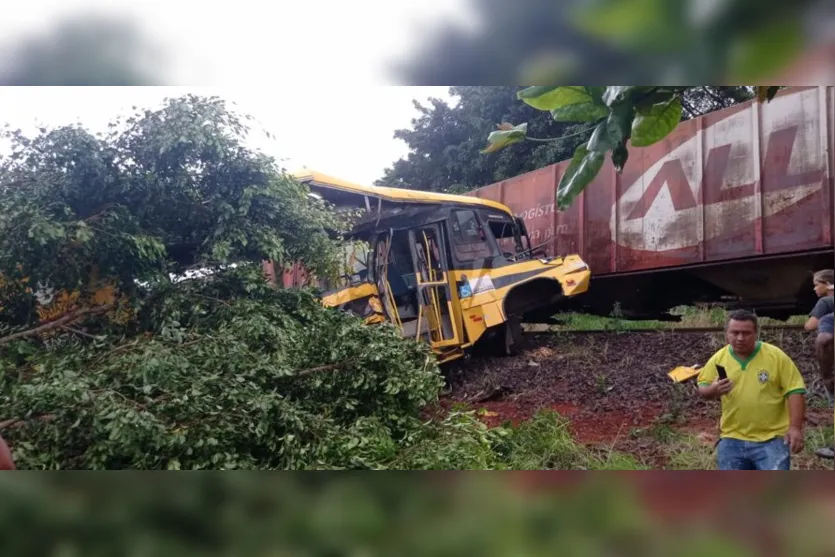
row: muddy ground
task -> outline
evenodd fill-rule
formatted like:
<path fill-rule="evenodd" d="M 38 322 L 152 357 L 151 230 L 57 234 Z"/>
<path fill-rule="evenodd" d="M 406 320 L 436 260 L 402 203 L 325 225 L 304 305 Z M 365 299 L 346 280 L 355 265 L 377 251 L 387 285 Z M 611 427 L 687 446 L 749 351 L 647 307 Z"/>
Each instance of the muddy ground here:
<path fill-rule="evenodd" d="M 714 352 L 723 346 L 722 333 L 685 333 L 659 332 L 645 333 L 610 332 L 584 334 L 558 333 L 527 336 L 518 356 L 503 358 L 471 358 L 447 369 L 449 393 L 443 398 L 444 406 L 463 401 L 473 408 L 485 410 L 483 418 L 491 427 L 509 421 L 517 425 L 541 409 L 554 409 L 570 421 L 572 432 L 578 441 L 591 447 L 604 447 L 629 453 L 653 468 L 681 467 L 696 468 L 707 467 L 714 457 L 712 450 L 718 434 L 719 402 L 701 400 L 695 393 L 695 380 L 675 385 L 666 374 L 679 365 L 703 365 Z M 833 411 L 826 404 L 816 368 L 813 337 L 802 332 L 764 331 L 762 338 L 779 346 L 797 363 L 809 387 L 807 428 L 813 441 L 827 434 L 823 428 L 832 429 Z M 817 458 L 808 451 L 794 459 L 794 467 L 802 469 L 832 469 L 832 462 Z M 680 451 L 680 459 L 671 454 L 671 450 Z M 699 452 L 697 459 L 685 452 Z M 690 445 L 681 445 L 685 438 Z"/>

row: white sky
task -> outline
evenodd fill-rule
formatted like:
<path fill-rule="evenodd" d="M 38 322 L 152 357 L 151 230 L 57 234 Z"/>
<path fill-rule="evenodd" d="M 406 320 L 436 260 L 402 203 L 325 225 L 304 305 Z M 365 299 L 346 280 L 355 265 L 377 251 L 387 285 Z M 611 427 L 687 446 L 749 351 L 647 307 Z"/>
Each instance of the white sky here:
<path fill-rule="evenodd" d="M 408 152 L 406 144 L 393 138 L 393 130 L 410 126 L 410 119 L 416 114 L 410 99 L 434 96 L 448 98 L 446 87 L 436 88 L 368 86 L 342 88 L 338 94 L 324 88 L 288 88 L 235 90 L 222 88 L 148 87 L 84 87 L 38 88 L 34 87 L 0 88 L 0 122 L 34 133 L 38 125 L 55 126 L 80 122 L 93 131 L 106 131 L 107 124 L 116 114 L 132 112 L 131 107 L 159 107 L 165 97 L 191 93 L 219 96 L 236 104 L 236 111 L 250 114 L 259 121 L 253 128 L 251 139 L 252 146 L 280 160 L 286 169 L 293 171 L 304 166 L 351 181 L 369 185 L 382 176 L 383 170 Z M 269 140 L 258 128 L 258 124 L 275 137 Z M 335 95 L 340 100 L 335 107 L 332 103 Z"/>
<path fill-rule="evenodd" d="M 255 146 L 282 160 L 290 171 L 302 165 L 346 179 L 369 184 L 382 175 L 383 169 L 408 152 L 405 144 L 393 138 L 393 130 L 409 126 L 416 113 L 410 100 L 434 96 L 448 99 L 447 87 L 397 87 L 384 68 L 418 44 L 423 31 L 443 19 L 473 24 L 464 0 L 283 0 L 279 2 L 240 0 L 213 3 L 182 0 L 134 0 L 125 4 L 109 0 L 27 0 L 6 11 L 0 23 L 0 36 L 7 38 L 47 28 L 62 14 L 79 14 L 88 11 L 131 14 L 168 54 L 174 83 L 202 85 L 213 88 L 0 88 L 0 122 L 31 130 L 36 122 L 52 126 L 79 121 L 94 130 L 103 129 L 112 117 L 135 106 L 157 106 L 164 97 L 187 93 L 214 94 L 238 103 L 238 109 L 253 116 L 277 138 L 272 141 L 255 134 Z"/>

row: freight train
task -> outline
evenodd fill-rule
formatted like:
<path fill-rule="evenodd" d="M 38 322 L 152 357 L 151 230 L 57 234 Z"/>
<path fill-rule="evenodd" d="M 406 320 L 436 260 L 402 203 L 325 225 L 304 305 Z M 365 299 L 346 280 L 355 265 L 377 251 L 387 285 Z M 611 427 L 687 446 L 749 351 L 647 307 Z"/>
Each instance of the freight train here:
<path fill-rule="evenodd" d="M 625 317 L 635 319 L 675 319 L 669 311 L 676 306 L 703 303 L 749 308 L 761 315 L 781 319 L 808 312 L 815 302 L 810 274 L 816 269 L 834 267 L 835 255 L 833 246 L 835 122 L 835 86 L 786 88 L 768 104 L 751 101 L 680 123 L 666 139 L 646 148 L 630 148 L 630 157 L 621 175 L 616 172 L 610 160 L 570 208 L 562 212 L 555 210 L 555 190 L 570 161 L 566 161 L 471 191 L 470 195 L 503 203 L 524 220 L 531 239 L 549 257 L 574 252 L 590 265 L 593 277 L 588 292 L 566 301 L 562 308 L 608 316 L 617 306 Z M 549 314 L 527 317 L 527 321 L 548 320 Z"/>

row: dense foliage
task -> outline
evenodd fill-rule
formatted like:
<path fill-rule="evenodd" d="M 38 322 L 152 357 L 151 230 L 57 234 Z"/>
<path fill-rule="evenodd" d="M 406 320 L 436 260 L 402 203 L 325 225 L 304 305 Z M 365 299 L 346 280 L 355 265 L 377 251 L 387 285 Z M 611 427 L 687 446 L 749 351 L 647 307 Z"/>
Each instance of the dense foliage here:
<path fill-rule="evenodd" d="M 345 226 L 345 220 L 306 195 L 308 190 L 280 170 L 272 160 L 247 148 L 245 122 L 219 99 L 188 96 L 113 123 L 109 133 L 98 136 L 76 126 L 41 131 L 34 139 L 10 131 L 11 154 L 2 161 L 0 190 L 0 427 L 21 468 L 276 468 L 412 466 L 402 448 L 431 441 L 432 431 L 423 427 L 419 410 L 436 399 L 441 380 L 435 361 L 424 346 L 400 338 L 391 327 L 364 327 L 360 320 L 321 307 L 311 291 L 275 291 L 261 274 L 261 261 L 301 261 L 321 275 L 336 270 L 339 243 L 331 237 Z M 454 428 L 462 420 L 471 426 L 463 435 L 482 436 L 485 430 L 470 416 L 453 415 L 437 427 Z M 476 466 L 459 458 L 449 466 Z"/>
<path fill-rule="evenodd" d="M 335 310 L 324 310 L 309 292 L 273 290 L 253 269 L 230 271 L 210 281 L 191 280 L 156 291 L 155 301 L 142 306 L 142 316 L 149 325 L 147 333 L 113 343 L 112 337 L 67 339 L 48 350 L 33 350 L 23 365 L 3 369 L 2 407 L 9 416 L 23 419 L 7 434 L 22 468 L 118 469 L 376 467 L 395 461 L 400 443 L 408 444 L 407 436 L 420 427 L 419 411 L 437 396 L 440 378 L 433 361 L 420 344 L 403 341 L 392 327 L 365 327 L 361 321 Z"/>

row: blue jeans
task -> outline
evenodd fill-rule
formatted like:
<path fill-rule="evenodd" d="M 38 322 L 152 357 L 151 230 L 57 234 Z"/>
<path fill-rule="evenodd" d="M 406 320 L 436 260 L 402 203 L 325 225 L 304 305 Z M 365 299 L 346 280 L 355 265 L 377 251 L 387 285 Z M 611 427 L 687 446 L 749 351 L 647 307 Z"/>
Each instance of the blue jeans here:
<path fill-rule="evenodd" d="M 790 447 L 785 442 L 781 436 L 768 441 L 762 442 L 745 441 L 729 438 L 722 438 L 719 442 L 717 448 L 718 469 L 723 470 L 790 470 Z"/>

